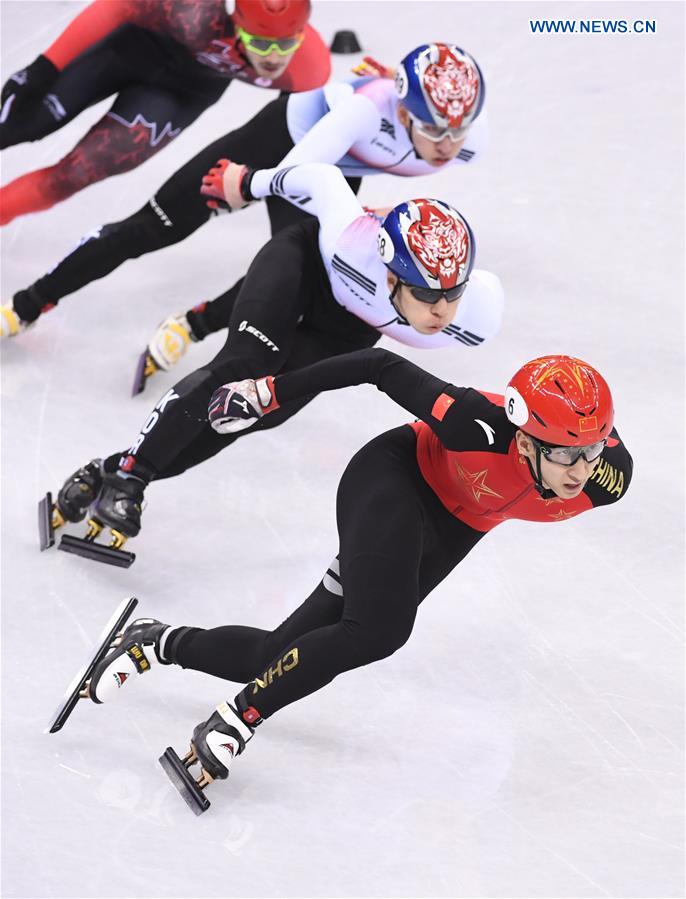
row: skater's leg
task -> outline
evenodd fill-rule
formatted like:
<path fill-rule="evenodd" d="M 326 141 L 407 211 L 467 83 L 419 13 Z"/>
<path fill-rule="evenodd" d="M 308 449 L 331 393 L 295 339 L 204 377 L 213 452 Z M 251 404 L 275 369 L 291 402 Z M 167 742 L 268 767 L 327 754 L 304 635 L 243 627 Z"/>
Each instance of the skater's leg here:
<path fill-rule="evenodd" d="M 83 237 L 76 248 L 61 262 L 31 286 L 14 295 L 14 308 L 22 321 L 33 322 L 45 307 L 51 308 L 62 298 L 111 272 L 128 259 L 136 258 L 185 239 L 213 216 L 199 190 L 202 177 L 218 159 L 227 156 L 249 163 L 254 167 L 268 167 L 275 164 L 293 146 L 285 124 L 285 98 L 279 98 L 269 104 L 243 127 L 224 135 L 197 154 L 176 172 L 138 212 L 123 221 L 100 226 Z M 220 298 L 220 316 L 229 310 Z M 218 330 L 229 322 L 225 322 L 214 329 Z"/>
<path fill-rule="evenodd" d="M 15 294 L 14 307 L 24 321 L 34 321 L 43 306 L 57 304 L 60 299 L 105 276 L 127 261 L 182 241 L 209 220 L 211 214 L 197 188 L 202 176 L 216 152 L 210 147 L 203 151 L 178 170 L 140 210 L 122 221 L 103 225 L 85 235 L 74 250 L 50 271 L 28 288 Z"/>
<path fill-rule="evenodd" d="M 304 603 L 273 631 L 243 626 L 224 626 L 206 630 L 197 628 L 178 628 L 171 631 L 165 644 L 165 658 L 183 667 L 206 672 L 237 683 L 245 682 L 262 672 L 270 661 L 283 653 L 290 644 L 308 632 L 340 621 L 343 609 L 343 602 L 337 580 L 338 560 L 335 558 L 329 571 Z"/>
<path fill-rule="evenodd" d="M 241 278 L 229 289 L 213 300 L 199 303 L 187 311 L 186 316 L 194 338 L 199 341 L 203 339 L 208 335 L 227 328 L 239 294 L 245 279 Z"/>
<path fill-rule="evenodd" d="M 310 300 L 311 284 L 311 260 L 307 259 L 311 247 L 296 234 L 285 232 L 273 239 L 258 253 L 251 265 L 234 307 L 226 344 L 212 362 L 185 377 L 163 396 L 130 449 L 131 465 L 139 459 L 151 470 L 160 473 L 204 432 L 212 432 L 207 417 L 207 408 L 213 391 L 226 381 L 277 373 L 288 358 L 295 339 L 297 324 Z"/>
<path fill-rule="evenodd" d="M 24 175 L 2 189 L 2 225 L 7 224 L 17 216 L 48 209 L 86 187 L 111 176 L 132 170 L 164 148 L 208 106 L 217 99 L 216 95 L 203 100 L 195 95 L 180 95 L 167 89 L 149 85 L 141 85 L 124 88 L 110 110 L 77 144 L 72 151 L 56 164 Z"/>
<path fill-rule="evenodd" d="M 296 414 L 316 397 L 310 396 L 286 404 L 261 419 L 251 428 L 236 434 L 222 435 L 207 427 L 200 435 L 155 476 L 157 480 L 173 477 L 212 457 L 242 437 L 278 427 Z M 371 329 L 355 329 L 346 335 L 332 329 L 331 334 L 299 325 L 291 352 L 280 371 L 285 372 L 301 369 L 323 359 L 372 346 L 380 339 L 380 333 Z M 121 458 L 121 454 L 110 457 L 112 466 L 116 467 Z"/>
<path fill-rule="evenodd" d="M 60 72 L 44 97 L 39 98 L 30 106 L 11 107 L 9 113 L 0 125 L 0 150 L 28 141 L 37 141 L 61 128 L 84 110 L 112 95 L 131 82 L 132 76 L 144 77 L 150 66 L 150 36 L 136 26 L 124 25 L 80 55 Z"/>
<path fill-rule="evenodd" d="M 226 345 L 212 362 L 184 378 L 164 394 L 146 420 L 139 434 L 114 474 L 106 473 L 102 489 L 92 508 L 92 519 L 113 529 L 116 538 L 136 536 L 140 529 L 143 492 L 148 483 L 168 467 L 203 434 L 213 433 L 207 418 L 207 409 L 213 391 L 224 382 L 278 371 L 288 357 L 295 337 L 297 325 L 310 298 L 309 243 L 296 239 L 289 240 L 288 231 L 268 243 L 255 258 L 236 303 Z"/>
<path fill-rule="evenodd" d="M 263 718 L 324 686 L 340 673 L 391 655 L 408 640 L 420 601 L 469 552 L 482 536 L 452 517 L 422 479 L 416 463 L 416 439 L 410 428 L 401 428 L 375 439 L 354 457 L 343 476 L 338 493 L 337 514 L 340 539 L 340 577 L 344 606 L 340 621 L 314 630 L 281 647 L 278 655 L 265 666 L 265 670 L 236 697 L 238 708 L 255 707 Z"/>
<path fill-rule="evenodd" d="M 336 603 L 330 602 L 331 613 L 314 616 L 317 624 L 305 633 L 294 634 L 287 625 L 270 639 L 261 632 L 242 633 L 230 628 L 207 631 L 179 631 L 170 651 L 175 662 L 233 680 L 240 670 L 244 672 L 267 650 L 276 648 L 276 652 L 242 693 L 242 705 L 256 707 L 264 719 L 280 708 L 321 688 L 342 672 L 385 657 L 396 651 L 408 639 L 422 595 L 419 573 L 427 546 L 427 514 L 455 521 L 429 490 L 427 511 L 427 487 L 417 469 L 415 453 L 415 435 L 405 427 L 372 441 L 352 460 L 341 481 L 338 494 L 338 523 L 341 545 L 339 582 L 333 570 L 323 584 L 335 595 L 339 590 L 343 609 L 338 615 Z M 444 559 L 435 556 L 443 577 L 460 556 L 457 547 L 450 546 Z M 250 651 L 246 666 L 241 665 L 241 639 Z M 460 541 L 471 548 L 475 541 L 470 530 Z M 309 599 L 301 609 L 307 612 Z"/>

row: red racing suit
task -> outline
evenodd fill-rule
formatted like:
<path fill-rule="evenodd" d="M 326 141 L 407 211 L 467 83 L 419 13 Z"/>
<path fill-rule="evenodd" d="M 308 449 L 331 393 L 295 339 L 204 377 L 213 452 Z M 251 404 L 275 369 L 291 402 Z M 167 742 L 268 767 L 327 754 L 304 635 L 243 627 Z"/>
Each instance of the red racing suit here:
<path fill-rule="evenodd" d="M 625 495 L 632 477 L 632 459 L 614 428 L 598 465 L 580 495 L 572 499 L 545 499 L 540 495 L 528 463 L 518 452 L 515 440 L 517 427 L 508 421 L 500 396 L 450 384 L 391 352 L 381 349 L 368 349 L 328 359 L 301 370 L 277 376 L 274 382 L 276 400 L 281 406 L 291 400 L 323 391 L 364 383 L 374 384 L 419 419 L 411 425 L 417 435 L 417 463 L 422 475 L 447 510 L 474 530 L 484 533 L 509 519 L 545 522 L 563 521 L 598 506 L 614 503 Z"/>

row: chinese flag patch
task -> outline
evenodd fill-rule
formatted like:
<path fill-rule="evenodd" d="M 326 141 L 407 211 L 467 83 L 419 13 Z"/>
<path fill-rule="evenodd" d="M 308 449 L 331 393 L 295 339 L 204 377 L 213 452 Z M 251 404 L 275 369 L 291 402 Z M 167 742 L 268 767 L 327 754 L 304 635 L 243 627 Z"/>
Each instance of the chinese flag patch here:
<path fill-rule="evenodd" d="M 431 416 L 439 421 L 443 420 L 448 410 L 455 401 L 456 400 L 443 392 L 436 400 L 432 408 Z"/>

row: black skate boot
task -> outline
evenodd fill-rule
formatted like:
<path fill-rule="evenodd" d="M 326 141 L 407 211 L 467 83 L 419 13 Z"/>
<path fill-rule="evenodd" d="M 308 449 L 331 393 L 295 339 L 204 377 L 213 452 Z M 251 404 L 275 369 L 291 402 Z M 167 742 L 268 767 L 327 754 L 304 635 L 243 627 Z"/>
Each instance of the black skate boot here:
<path fill-rule="evenodd" d="M 104 476 L 102 487 L 92 509 L 89 525 L 94 522 L 101 527 L 108 526 L 111 530 L 113 537 L 112 546 L 121 547 L 128 538 L 137 536 L 141 528 L 141 516 L 146 482 L 139 477 L 119 471 Z"/>
<path fill-rule="evenodd" d="M 56 503 L 52 502 L 52 495 L 49 491 L 39 504 L 39 525 L 40 549 L 44 550 L 54 545 L 54 531 L 68 522 L 77 523 L 83 520 L 89 507 L 95 499 L 101 487 L 104 473 L 101 459 L 94 459 L 73 473 L 65 482 L 59 491 Z"/>
<path fill-rule="evenodd" d="M 119 471 L 103 475 L 102 486 L 91 509 L 91 515 L 88 520 L 88 531 L 84 539 L 75 538 L 65 535 L 60 542 L 60 549 L 84 557 L 122 567 L 129 567 L 135 559 L 135 554 L 124 551 L 122 547 L 128 538 L 134 537 L 140 532 L 142 507 L 146 482 L 139 477 Z M 105 526 L 110 527 L 111 537 L 109 547 L 95 541 Z"/>
<path fill-rule="evenodd" d="M 181 760 L 172 747 L 168 747 L 159 761 L 172 782 L 196 816 L 210 808 L 210 802 L 202 791 L 215 780 L 228 778 L 233 759 L 243 752 L 247 743 L 253 736 L 254 730 L 232 706 L 223 701 L 206 722 L 201 723 L 194 729 L 189 751 Z M 189 769 L 198 762 L 202 771 L 196 781 Z M 253 721 L 260 723 L 256 712 Z"/>

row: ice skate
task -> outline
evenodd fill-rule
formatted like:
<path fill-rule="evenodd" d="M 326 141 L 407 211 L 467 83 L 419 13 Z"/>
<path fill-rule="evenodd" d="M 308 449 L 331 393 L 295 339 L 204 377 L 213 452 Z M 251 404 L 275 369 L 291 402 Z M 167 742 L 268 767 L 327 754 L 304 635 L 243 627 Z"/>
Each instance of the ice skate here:
<path fill-rule="evenodd" d="M 242 754 L 248 741 L 252 738 L 254 731 L 231 705 L 223 701 L 207 721 L 195 726 L 188 753 L 181 760 L 172 747 L 168 747 L 159 760 L 161 765 L 174 785 L 193 812 L 198 815 L 210 808 L 210 802 L 204 793 L 205 788 L 218 779 L 227 779 L 235 757 Z M 200 773 L 196 780 L 190 769 L 197 763 L 200 767 Z"/>
<path fill-rule="evenodd" d="M 93 502 L 101 487 L 103 478 L 102 459 L 94 459 L 69 476 L 59 491 L 56 502 L 52 502 L 52 495 L 49 491 L 39 503 L 38 513 L 40 544 L 41 551 L 54 545 L 54 532 L 68 522 L 78 523 L 83 520 L 89 507 Z"/>
<path fill-rule="evenodd" d="M 66 534 L 60 542 L 59 549 L 87 558 L 121 567 L 129 567 L 135 559 L 135 554 L 122 550 L 126 540 L 137 535 L 141 528 L 141 516 L 145 485 L 144 481 L 132 475 L 117 471 L 103 476 L 102 486 L 93 504 L 88 522 L 88 530 L 84 538 L 76 538 Z M 110 529 L 110 541 L 109 546 L 96 541 L 106 526 Z"/>
<path fill-rule="evenodd" d="M 0 339 L 16 336 L 24 331 L 29 327 L 31 323 L 24 322 L 18 315 L 15 310 L 12 301 L 10 303 L 0 306 Z"/>
<path fill-rule="evenodd" d="M 132 676 L 143 674 L 151 670 L 156 664 L 170 665 L 162 656 L 160 650 L 160 640 L 169 626 L 154 619 L 144 618 L 133 621 L 125 630 L 118 633 L 112 642 L 106 656 L 94 666 L 88 685 L 88 696 L 94 702 L 99 704 L 113 700 L 125 684 L 130 682 Z"/>
<path fill-rule="evenodd" d="M 198 339 L 194 336 L 185 314 L 180 313 L 168 317 L 158 327 L 147 347 L 138 360 L 132 391 L 133 396 L 142 392 L 145 388 L 148 379 L 160 370 L 168 371 L 180 361 L 191 341 L 195 342 Z"/>
<path fill-rule="evenodd" d="M 68 687 L 63 700 L 58 707 L 49 722 L 47 732 L 54 733 L 62 728 L 80 699 L 90 699 L 90 682 L 96 668 L 112 650 L 119 646 L 129 628 L 123 631 L 124 626 L 138 603 L 137 598 L 133 597 L 123 601 L 116 610 L 103 631 L 99 640 L 89 655 L 86 663 L 79 671 Z"/>

